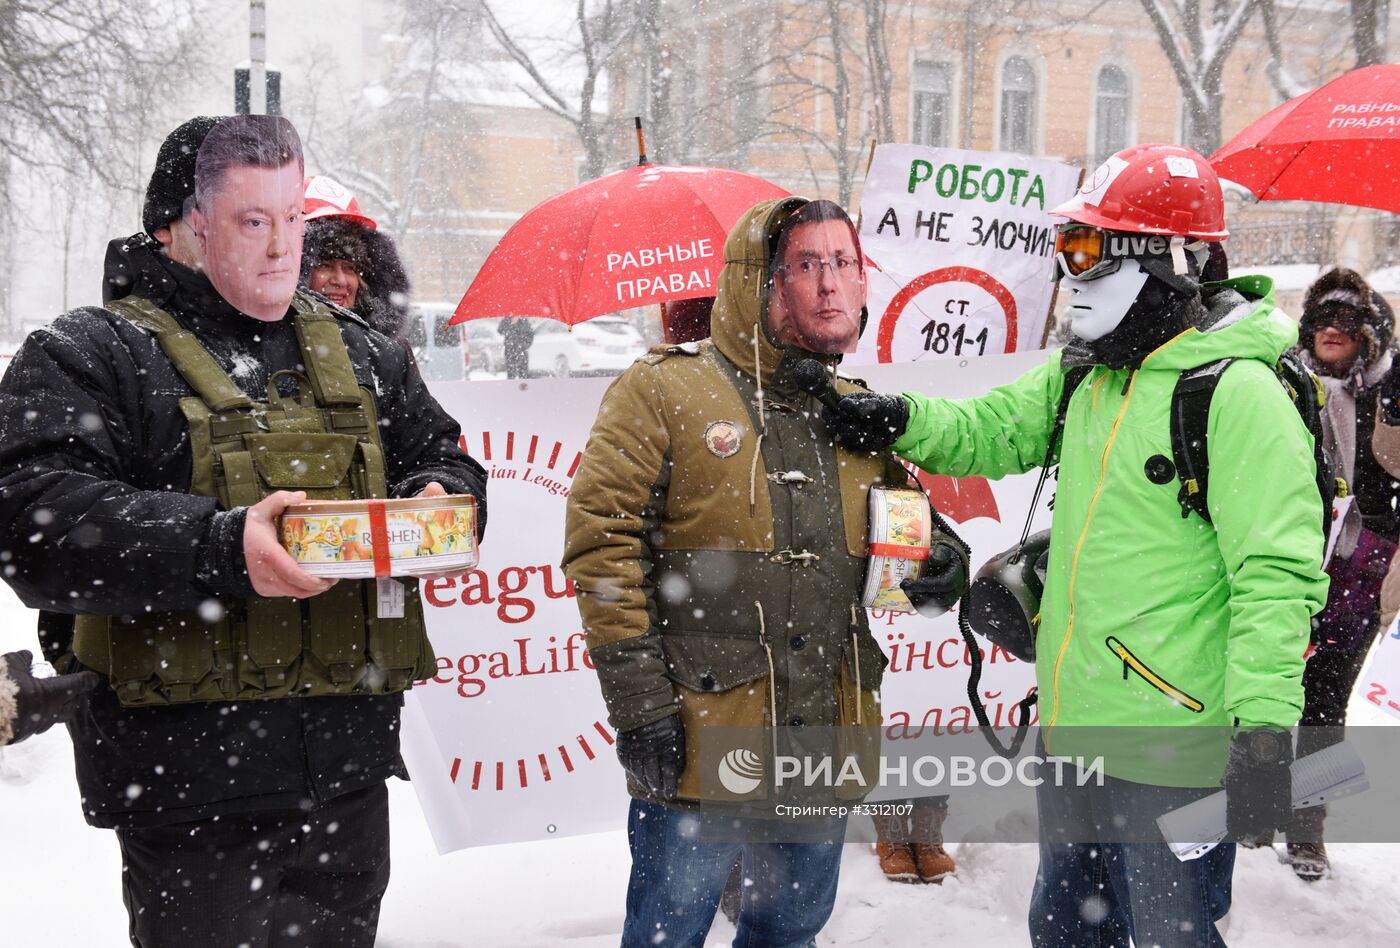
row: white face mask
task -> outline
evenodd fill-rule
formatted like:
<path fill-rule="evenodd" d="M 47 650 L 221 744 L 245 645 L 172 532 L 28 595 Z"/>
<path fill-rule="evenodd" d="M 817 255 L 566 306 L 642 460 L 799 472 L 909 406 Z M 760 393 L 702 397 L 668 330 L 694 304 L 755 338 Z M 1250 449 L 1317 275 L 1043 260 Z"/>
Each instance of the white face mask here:
<path fill-rule="evenodd" d="M 1072 332 L 1084 340 L 1092 342 L 1102 338 L 1117 328 L 1136 300 L 1147 280 L 1148 274 L 1136 260 L 1124 260 L 1118 270 L 1093 280 L 1083 281 L 1066 278 L 1061 281 L 1062 288 L 1070 288 L 1071 296 L 1068 310 Z"/>

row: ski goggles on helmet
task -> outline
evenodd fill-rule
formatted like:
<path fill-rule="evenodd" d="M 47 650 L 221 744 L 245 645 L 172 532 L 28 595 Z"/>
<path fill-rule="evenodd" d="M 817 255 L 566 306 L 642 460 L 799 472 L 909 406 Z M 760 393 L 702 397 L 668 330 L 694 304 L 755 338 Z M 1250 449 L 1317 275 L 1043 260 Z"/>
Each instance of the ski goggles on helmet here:
<path fill-rule="evenodd" d="M 1056 237 L 1054 280 L 1065 277 L 1081 281 L 1094 280 L 1117 271 L 1125 259 L 1136 259 L 1147 270 L 1182 292 L 1194 292 L 1194 283 L 1188 287 L 1182 280 L 1197 281 L 1208 254 L 1208 243 L 1179 236 L 1110 231 L 1077 222 L 1070 222 L 1059 226 Z"/>
<path fill-rule="evenodd" d="M 1086 224 L 1071 222 L 1059 226 L 1056 239 L 1055 256 L 1055 280 L 1064 277 L 1079 280 L 1092 280 L 1116 271 L 1121 263 L 1121 258 L 1108 255 L 1108 235 L 1106 231 Z"/>

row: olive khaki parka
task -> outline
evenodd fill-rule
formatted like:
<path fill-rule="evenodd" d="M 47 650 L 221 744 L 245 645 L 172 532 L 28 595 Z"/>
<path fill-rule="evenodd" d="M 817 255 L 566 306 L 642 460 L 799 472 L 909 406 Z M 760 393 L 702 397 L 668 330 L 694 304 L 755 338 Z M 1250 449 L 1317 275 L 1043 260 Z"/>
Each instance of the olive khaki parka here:
<path fill-rule="evenodd" d="M 679 787 L 682 799 L 701 797 L 698 730 L 710 726 L 744 728 L 734 738 L 765 761 L 773 754 L 772 724 L 786 725 L 785 737 L 835 725 L 879 726 L 878 690 L 886 660 L 872 636 L 860 600 L 865 571 L 869 491 L 876 485 L 905 486 L 909 476 L 890 455 L 858 455 L 837 449 L 820 419 L 820 405 L 794 385 L 793 367 L 811 353 L 775 346 L 765 324 L 770 255 L 777 228 L 806 200 L 790 198 L 758 204 L 741 219 L 726 241 L 710 340 L 654 350 L 623 373 L 606 393 L 573 485 L 567 509 L 564 569 L 576 585 L 583 626 L 613 727 L 626 731 L 678 712 L 687 732 L 687 765 Z M 857 391 L 857 384 L 838 378 L 838 391 Z M 768 793 L 763 786 L 741 799 L 758 800 Z"/>
<path fill-rule="evenodd" d="M 1040 723 L 1051 754 L 1092 753 L 1111 741 L 1106 729 L 1162 725 L 1216 728 L 1183 737 L 1185 758 L 1140 746 L 1105 760 L 1108 775 L 1164 786 L 1215 786 L 1232 726 L 1291 728 L 1301 716 L 1302 678 L 1311 617 L 1326 601 L 1320 495 L 1316 486 L 1311 438 L 1271 366 L 1297 340 L 1297 326 L 1274 308 L 1271 282 L 1255 276 L 1206 287 L 1209 310 L 1203 329 L 1189 328 L 1149 354 L 1137 370 L 1094 367 L 1069 400 L 1060 452 L 1051 544 L 1036 644 Z M 957 401 L 906 394 L 912 417 L 894 450 L 930 472 L 998 478 L 1042 465 L 1065 378 L 1064 351 L 1053 352 L 1047 363 L 981 397 Z M 1211 402 L 1207 432 L 1211 525 L 1193 513 L 1185 518 L 1177 499 L 1180 480 L 1157 483 L 1148 474 L 1172 458 L 1168 413 L 1180 372 L 1227 357 L 1236 359 L 1223 374 Z M 1174 737 L 1161 731 L 1152 743 Z"/>

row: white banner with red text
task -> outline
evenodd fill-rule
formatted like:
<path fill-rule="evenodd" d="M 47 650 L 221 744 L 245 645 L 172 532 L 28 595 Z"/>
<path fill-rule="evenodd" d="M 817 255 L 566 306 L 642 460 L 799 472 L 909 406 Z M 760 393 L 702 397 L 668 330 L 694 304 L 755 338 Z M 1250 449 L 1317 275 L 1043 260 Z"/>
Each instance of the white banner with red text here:
<path fill-rule="evenodd" d="M 629 803 L 596 677 L 591 669 L 572 587 L 560 570 L 566 499 L 608 379 L 437 383 L 432 392 L 462 424 L 464 446 L 489 472 L 486 534 L 477 570 L 423 584 L 422 595 L 439 674 L 410 691 L 405 711 L 403 751 L 439 850 L 622 829 Z M 894 740 L 928 733 L 963 733 L 976 728 L 966 691 L 969 656 L 952 613 L 934 620 L 874 609 L 871 629 L 891 660 L 881 692 L 886 739 Z M 923 476 L 935 506 L 971 547 L 973 568 L 1018 541 L 1036 478 L 1030 474 L 997 481 Z M 1037 351 L 997 357 L 869 367 L 861 372 L 875 391 L 917 391 L 948 397 L 971 397 L 1015 378 L 1047 357 Z M 980 691 L 994 725 L 1005 725 L 1033 684 L 1032 669 L 998 649 L 987 652 Z M 1043 497 L 1037 523 L 1049 525 Z"/>

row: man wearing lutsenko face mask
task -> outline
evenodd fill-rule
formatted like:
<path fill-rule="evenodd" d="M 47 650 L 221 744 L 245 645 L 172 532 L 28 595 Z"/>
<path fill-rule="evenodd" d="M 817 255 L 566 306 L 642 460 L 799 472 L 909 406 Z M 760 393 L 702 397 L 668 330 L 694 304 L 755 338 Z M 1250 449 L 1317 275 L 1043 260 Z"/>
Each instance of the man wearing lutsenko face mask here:
<path fill-rule="evenodd" d="M 1055 215 L 1062 217 L 1055 264 L 1073 335 L 1069 345 L 1017 380 L 968 401 L 855 393 L 824 415 L 842 444 L 875 449 L 886 446 L 932 473 L 997 477 L 1059 463 L 1047 571 L 1036 617 L 1028 621 L 1037 676 L 1043 753 L 1103 759 L 1104 782 L 1037 786 L 1042 856 L 1028 919 L 1036 946 L 1100 944 L 1223 945 L 1214 923 L 1228 911 L 1235 844 L 1229 841 L 1195 860 L 1178 860 L 1155 825 L 1155 817 L 1226 787 L 1228 835 L 1237 840 L 1286 823 L 1290 815 L 1291 727 L 1299 720 L 1309 619 L 1324 604 L 1322 464 L 1310 434 L 1317 405 L 1293 400 L 1274 372 L 1297 337 L 1297 326 L 1273 308 L 1272 285 L 1261 277 L 1202 284 L 1209 246 L 1227 237 L 1220 183 L 1202 156 L 1174 145 L 1143 145 L 1113 155 Z M 1111 734 L 1135 734 L 1131 747 L 1113 744 Z M 1294 390 L 1314 394 L 1310 378 Z"/>
<path fill-rule="evenodd" d="M 856 228 L 844 211 L 830 202 L 791 197 L 759 203 L 744 214 L 727 237 L 708 340 L 656 348 L 623 373 L 605 394 L 568 498 L 564 569 L 577 588 L 580 615 L 631 797 L 628 840 L 633 860 L 621 943 L 627 947 L 703 944 L 736 858 L 744 865 L 735 944 L 811 945 L 834 908 L 847 809 L 837 801 L 865 796 L 869 785 L 813 789 L 830 807 L 798 806 L 795 786 L 774 780 L 779 752 L 828 754 L 828 740 L 878 751 L 879 693 L 885 663 L 861 604 L 872 486 L 904 487 L 909 475 L 888 452 L 842 451 L 819 423 L 816 398 L 799 382 L 803 365 L 840 391 L 858 390 L 860 383 L 834 375 L 842 355 L 855 349 L 865 316 L 866 280 Z M 966 586 L 966 553 L 937 523 L 931 529 L 928 570 L 903 589 L 916 608 L 939 614 L 954 605 Z M 702 748 L 724 746 L 728 763 L 720 770 L 702 759 Z M 831 817 L 793 820 L 794 810 Z"/>

